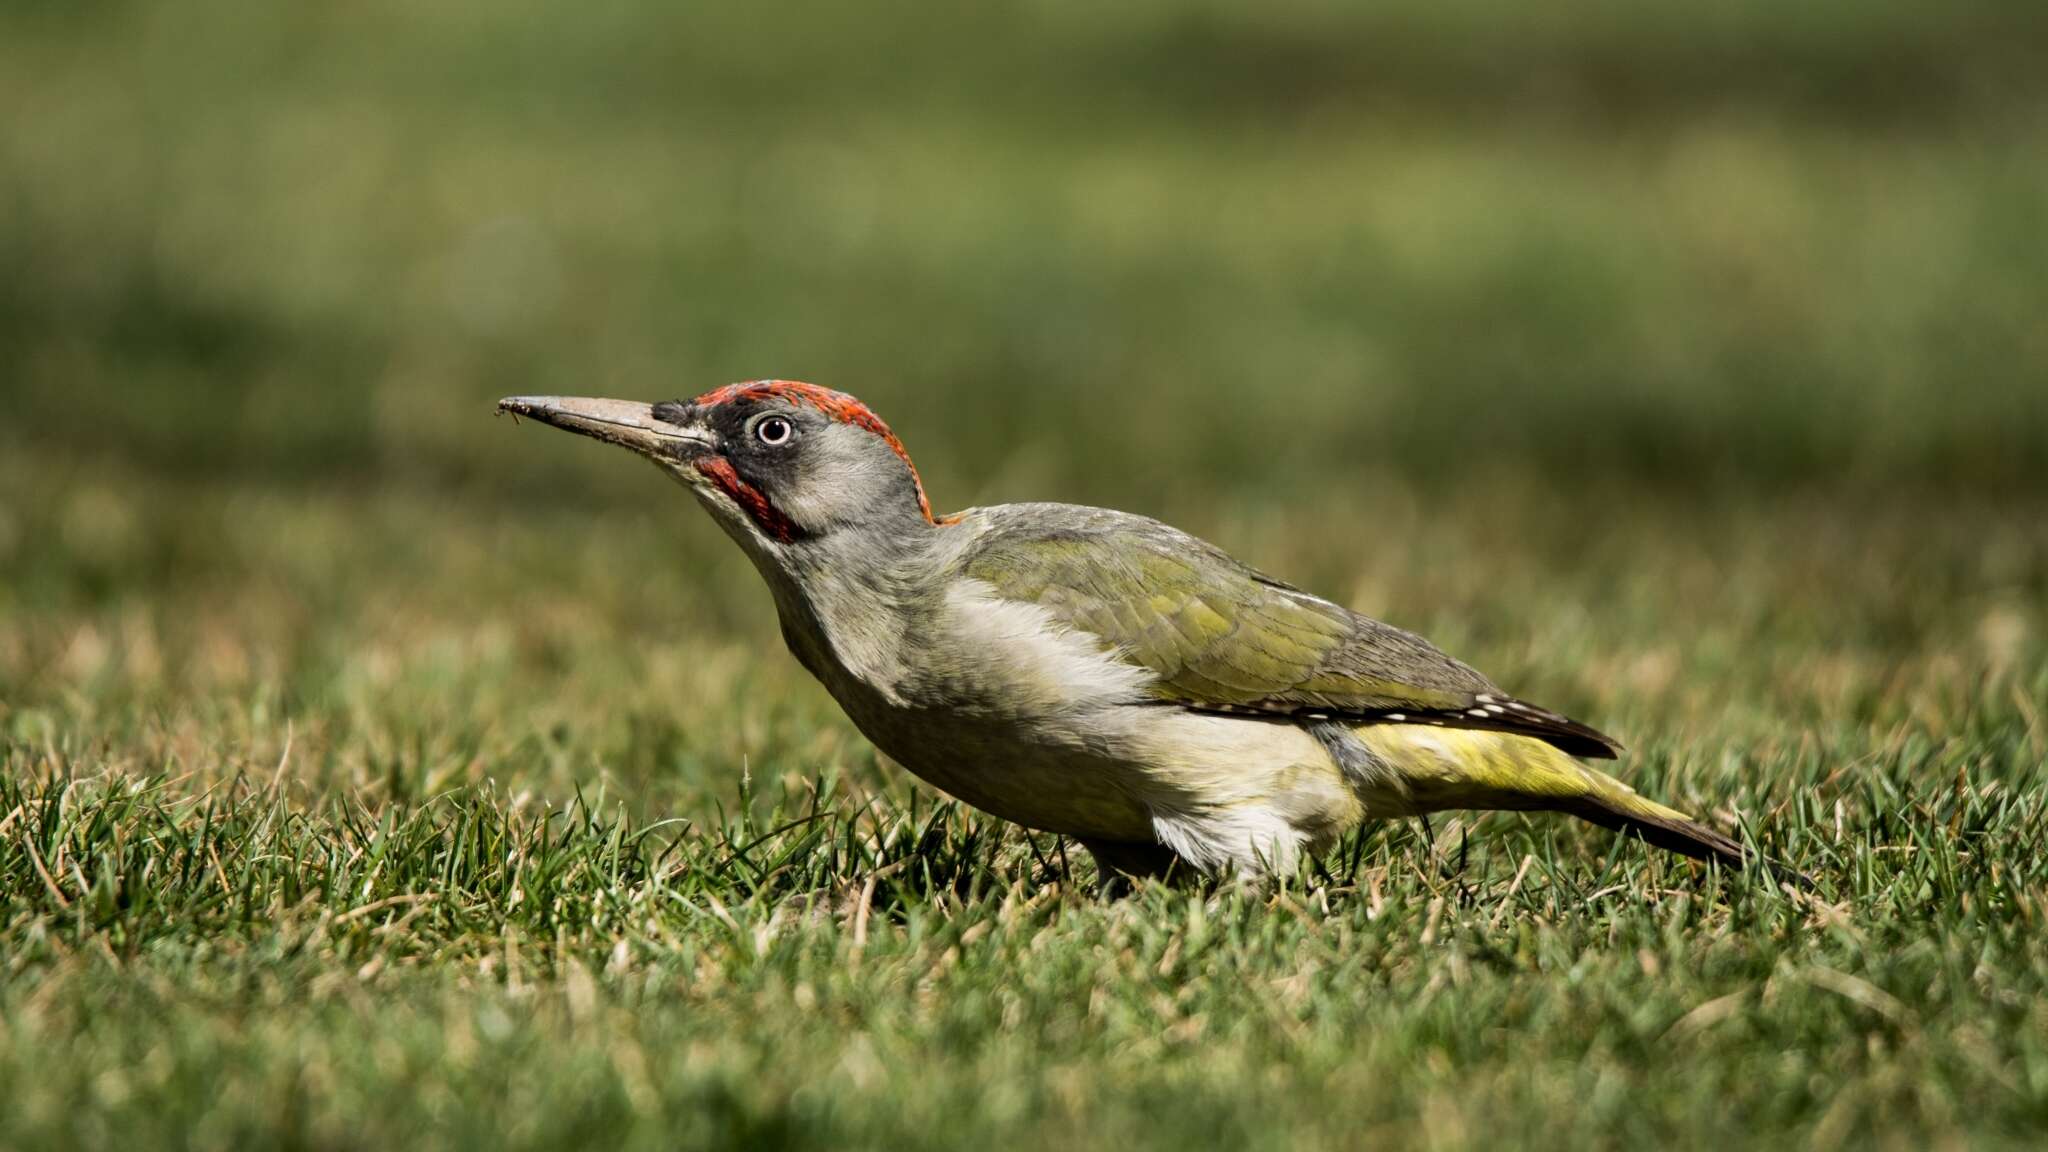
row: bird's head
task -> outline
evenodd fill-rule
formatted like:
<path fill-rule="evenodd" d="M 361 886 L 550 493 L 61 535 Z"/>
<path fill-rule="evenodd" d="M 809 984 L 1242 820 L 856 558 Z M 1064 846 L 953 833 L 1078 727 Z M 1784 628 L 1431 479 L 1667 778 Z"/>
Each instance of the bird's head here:
<path fill-rule="evenodd" d="M 528 417 L 635 451 L 687 486 L 733 537 L 758 556 L 771 557 L 851 529 L 874 529 L 906 536 L 937 524 L 915 468 L 901 442 L 871 410 L 851 395 L 795 381 L 766 380 L 729 385 L 690 399 L 654 403 L 571 397 L 514 397 L 499 401 L 498 411 Z"/>

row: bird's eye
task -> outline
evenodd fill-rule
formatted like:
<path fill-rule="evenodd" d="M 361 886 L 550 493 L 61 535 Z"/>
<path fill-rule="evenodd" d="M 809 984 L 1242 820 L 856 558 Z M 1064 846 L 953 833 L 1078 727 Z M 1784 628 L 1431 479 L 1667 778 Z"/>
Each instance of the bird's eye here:
<path fill-rule="evenodd" d="M 755 434 L 762 443 L 771 446 L 778 446 L 789 442 L 793 432 L 793 427 L 789 421 L 781 417 L 770 417 L 759 422 L 755 428 Z"/>

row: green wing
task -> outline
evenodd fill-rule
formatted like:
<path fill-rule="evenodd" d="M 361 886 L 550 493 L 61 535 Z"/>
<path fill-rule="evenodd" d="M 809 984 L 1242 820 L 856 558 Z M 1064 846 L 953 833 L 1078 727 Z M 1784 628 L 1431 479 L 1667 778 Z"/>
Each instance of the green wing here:
<path fill-rule="evenodd" d="M 1514 700 L 1481 675 L 1414 634 L 1365 617 L 1259 573 L 1207 543 L 1145 518 L 1054 504 L 989 509 L 990 527 L 964 561 L 964 574 L 989 584 L 1005 599 L 1042 605 L 1066 626 L 1095 635 L 1125 659 L 1156 674 L 1153 693 L 1159 700 L 1197 709 L 1316 719 L 1424 723 L 1515 731 L 1542 738 L 1576 755 L 1613 756 L 1613 741 L 1560 715 Z"/>

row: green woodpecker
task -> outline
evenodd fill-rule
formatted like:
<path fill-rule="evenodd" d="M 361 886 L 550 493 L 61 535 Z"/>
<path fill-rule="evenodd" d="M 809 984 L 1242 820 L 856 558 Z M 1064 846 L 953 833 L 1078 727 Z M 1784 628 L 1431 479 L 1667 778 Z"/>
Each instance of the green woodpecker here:
<path fill-rule="evenodd" d="M 878 748 L 936 788 L 1014 823 L 1078 838 L 1104 868 L 1136 877 L 1192 869 L 1286 870 L 1363 821 L 1463 809 L 1560 810 L 1689 856 L 1742 866 L 1743 846 L 1574 759 L 1614 757 L 1616 742 L 1583 724 L 1517 699 L 1426 641 L 1253 570 L 1214 546 L 1144 516 L 1047 503 L 1006 504 L 935 517 L 909 453 L 883 422 L 853 396 L 807 384 L 774 380 L 730 385 L 691 399 L 657 404 L 562 397 L 508 397 L 498 408 L 633 450 L 682 483 L 747 554 L 769 586 L 788 648 Z"/>

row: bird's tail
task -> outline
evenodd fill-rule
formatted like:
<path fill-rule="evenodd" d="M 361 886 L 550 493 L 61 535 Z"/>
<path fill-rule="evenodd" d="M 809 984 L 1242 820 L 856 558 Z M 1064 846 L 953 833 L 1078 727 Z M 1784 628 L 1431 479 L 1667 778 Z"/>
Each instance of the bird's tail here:
<path fill-rule="evenodd" d="M 1735 869 L 1756 864 L 1785 879 L 1811 884 L 1805 876 L 1747 850 L 1741 843 L 1639 793 L 1621 781 L 1588 767 L 1543 741 L 1508 733 L 1396 725 L 1377 725 L 1358 729 L 1355 734 L 1395 776 L 1401 796 L 1388 806 L 1397 810 L 1403 801 L 1416 813 L 1453 809 L 1552 811 L 1567 813 L 1614 831 L 1638 837 L 1654 846 Z"/>
<path fill-rule="evenodd" d="M 1743 845 L 1677 811 L 1643 797 L 1619 781 L 1592 770 L 1581 768 L 1583 774 L 1593 779 L 1585 795 L 1559 804 L 1556 808 L 1616 832 L 1635 835 L 1651 845 L 1697 859 L 1718 862 L 1727 868 L 1740 869 L 1757 859 Z"/>

